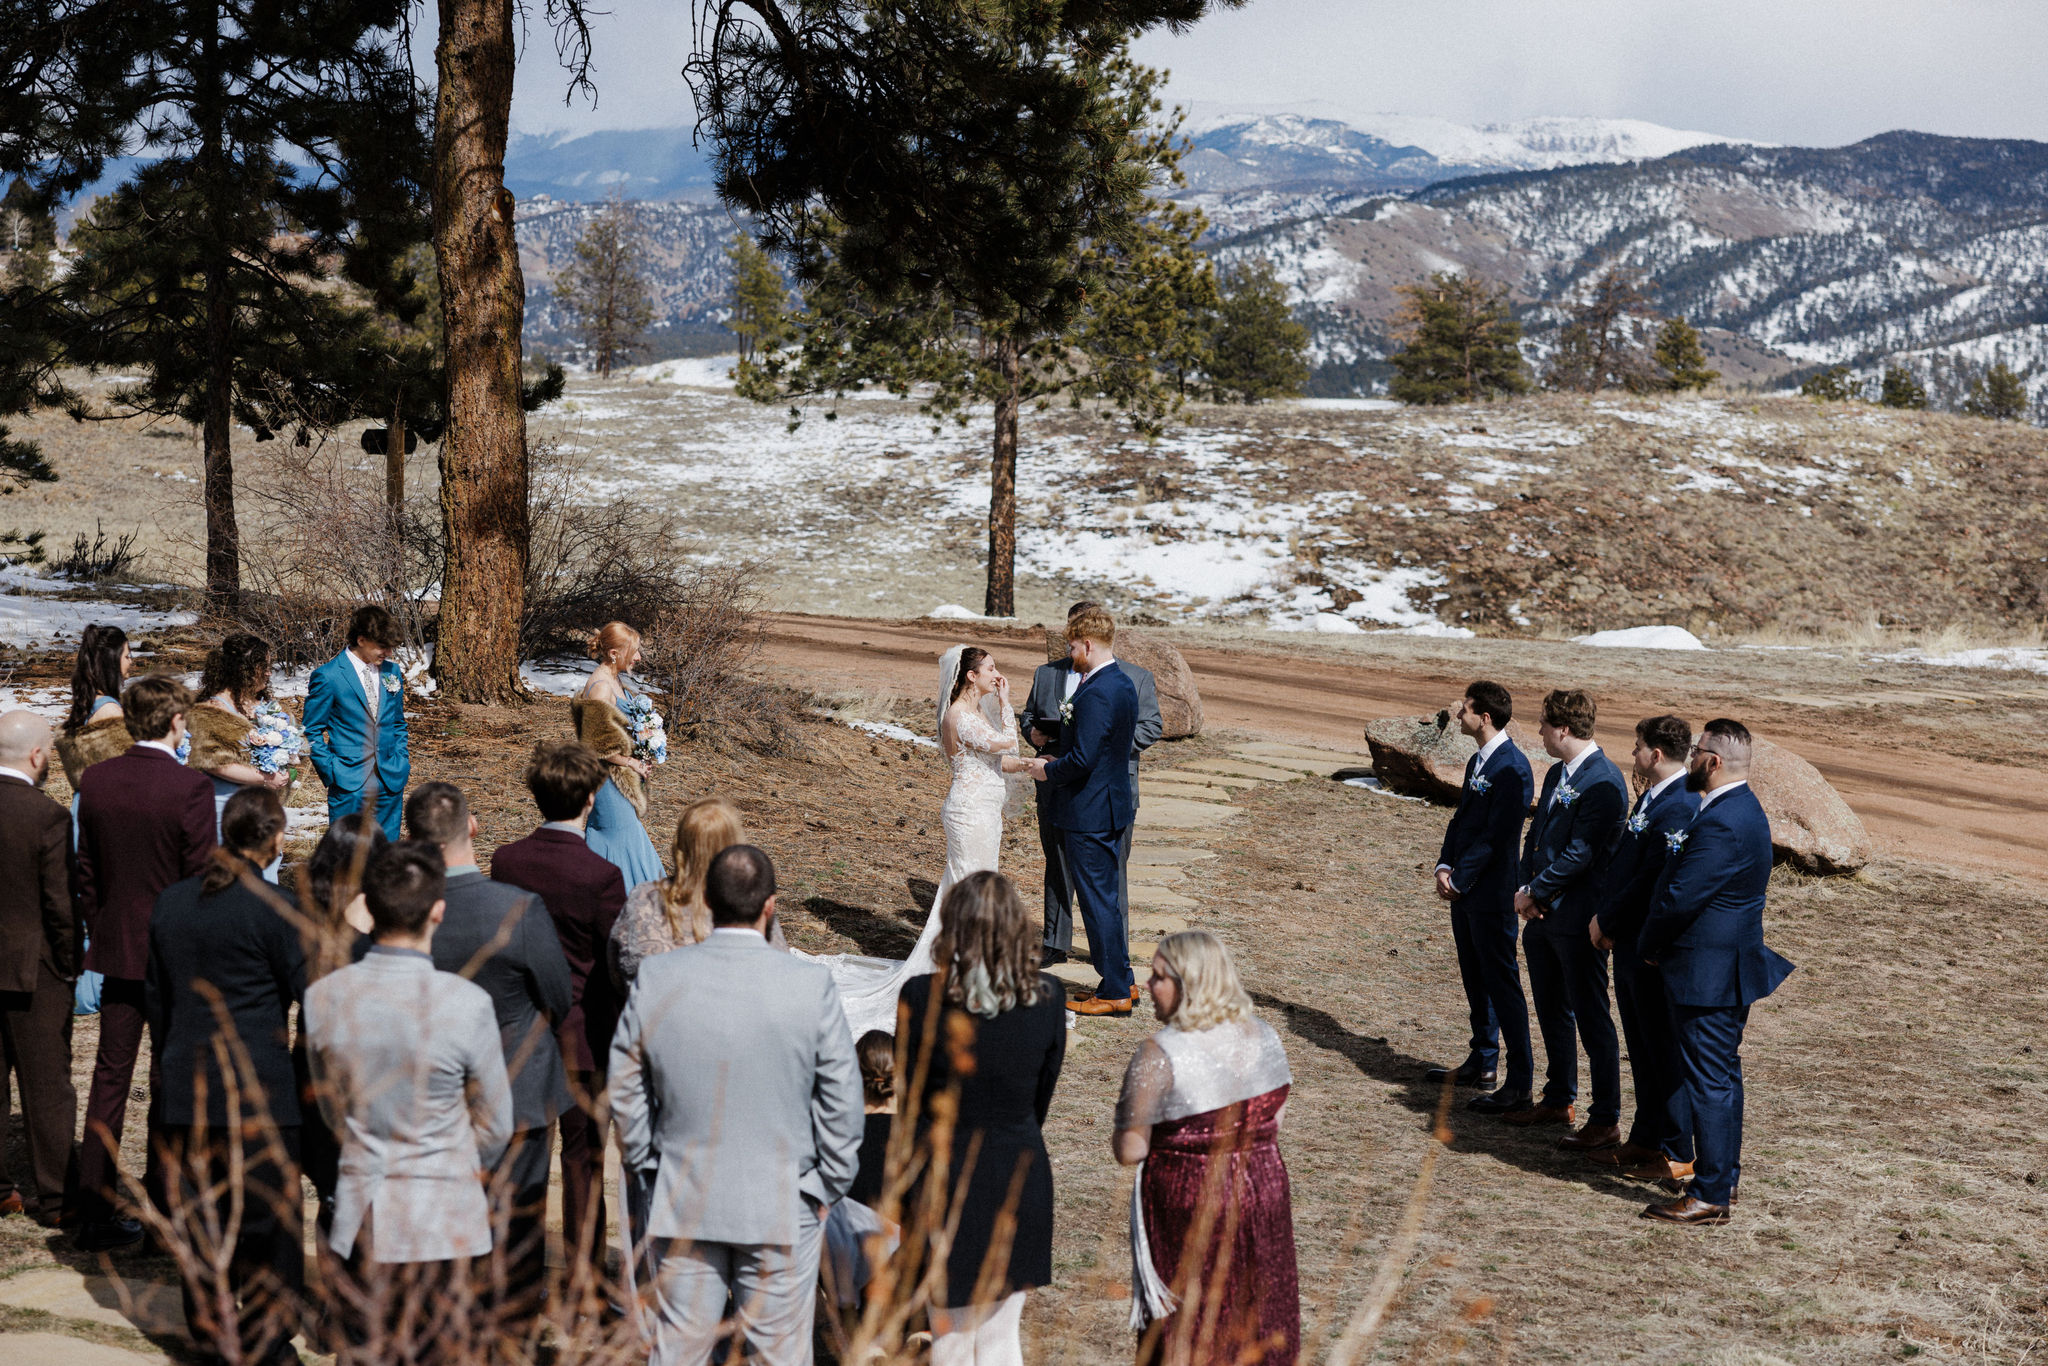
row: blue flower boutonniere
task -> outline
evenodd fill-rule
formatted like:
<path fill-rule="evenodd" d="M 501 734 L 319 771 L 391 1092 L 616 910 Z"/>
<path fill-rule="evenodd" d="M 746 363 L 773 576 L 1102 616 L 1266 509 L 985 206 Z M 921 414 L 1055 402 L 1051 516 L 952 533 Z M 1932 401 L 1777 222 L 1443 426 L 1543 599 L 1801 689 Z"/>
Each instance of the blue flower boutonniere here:
<path fill-rule="evenodd" d="M 1639 836 L 1647 830 L 1649 823 L 1647 812 L 1639 812 L 1629 818 L 1627 826 L 1631 833 Z"/>
<path fill-rule="evenodd" d="M 1570 807 L 1580 796 L 1580 792 L 1568 783 L 1561 783 L 1554 794 L 1557 805 L 1564 808 Z"/>
<path fill-rule="evenodd" d="M 1476 794 L 1484 794 L 1491 787 L 1491 780 L 1482 774 L 1474 774 L 1469 781 L 1469 789 Z"/>
<path fill-rule="evenodd" d="M 1666 841 L 1669 852 L 1675 854 L 1681 851 L 1688 838 L 1688 831 L 1682 830 L 1673 830 L 1666 833 Z"/>

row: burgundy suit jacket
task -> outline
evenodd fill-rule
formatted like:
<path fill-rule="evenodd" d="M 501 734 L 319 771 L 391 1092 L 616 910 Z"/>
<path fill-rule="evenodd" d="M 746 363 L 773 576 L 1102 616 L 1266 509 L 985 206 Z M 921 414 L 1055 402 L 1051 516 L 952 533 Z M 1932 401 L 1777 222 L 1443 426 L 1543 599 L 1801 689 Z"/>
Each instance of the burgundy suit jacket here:
<path fill-rule="evenodd" d="M 543 899 L 571 974 L 572 1006 L 556 1028 L 564 1063 L 569 1069 L 600 1073 L 607 1067 L 612 1037 L 623 1004 L 607 970 L 606 947 L 627 893 L 618 866 L 589 849 L 584 839 L 571 832 L 541 828 L 524 838 L 500 847 L 493 853 L 489 877 L 532 893 Z"/>
<path fill-rule="evenodd" d="M 170 885 L 203 872 L 216 842 L 213 782 L 205 773 L 185 767 L 161 750 L 138 744 L 125 753 L 87 768 L 80 777 L 78 868 L 79 900 L 91 940 L 84 966 L 111 977 L 140 981 L 146 976 L 151 915 L 157 896 Z"/>
<path fill-rule="evenodd" d="M 0 992 L 33 993 L 39 984 L 39 965 L 47 965 L 55 976 L 68 982 L 78 976 L 80 935 L 73 890 L 73 864 L 69 820 L 64 809 L 31 784 L 0 774 Z"/>

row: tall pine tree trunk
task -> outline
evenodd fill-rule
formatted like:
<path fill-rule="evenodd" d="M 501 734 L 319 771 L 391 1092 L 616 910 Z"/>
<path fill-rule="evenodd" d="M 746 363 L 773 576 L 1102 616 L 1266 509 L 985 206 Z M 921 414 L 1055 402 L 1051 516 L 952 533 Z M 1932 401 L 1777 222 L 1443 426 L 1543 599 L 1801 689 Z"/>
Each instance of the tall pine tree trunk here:
<path fill-rule="evenodd" d="M 203 279 L 207 370 L 202 419 L 203 483 L 206 524 L 205 574 L 207 596 L 214 611 L 230 616 L 239 611 L 239 536 L 235 510 L 231 443 L 234 366 L 233 296 L 225 234 L 231 211 L 224 202 L 229 192 L 225 142 L 226 94 L 218 45 L 218 13 L 203 39 L 196 113 L 203 137 L 198 157 L 203 199 L 209 219 Z"/>
<path fill-rule="evenodd" d="M 513 197 L 502 184 L 515 63 L 513 0 L 439 0 L 438 77 L 434 168 L 434 237 L 444 317 L 449 422 L 439 457 L 446 554 L 434 672 L 443 692 L 465 702 L 507 701 L 517 695 L 518 642 L 529 550 L 528 471 L 520 382 L 523 279 L 514 243 Z"/>
<path fill-rule="evenodd" d="M 402 386 L 394 398 L 386 435 L 385 468 L 385 491 L 389 526 L 395 539 L 402 531 L 405 490 L 406 432 Z"/>
<path fill-rule="evenodd" d="M 1015 611 L 1016 473 L 1021 382 L 1020 348 L 1014 336 L 1004 335 L 997 343 L 997 365 L 1002 385 L 995 404 L 989 523 L 989 550 L 985 614 L 992 617 L 1010 617 Z"/>

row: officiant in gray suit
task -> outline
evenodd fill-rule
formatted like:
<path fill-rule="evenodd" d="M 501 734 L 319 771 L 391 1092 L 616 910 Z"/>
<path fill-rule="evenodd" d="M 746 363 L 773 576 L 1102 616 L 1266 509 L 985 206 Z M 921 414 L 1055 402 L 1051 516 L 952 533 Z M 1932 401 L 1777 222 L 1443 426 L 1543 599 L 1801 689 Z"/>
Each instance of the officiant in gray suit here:
<path fill-rule="evenodd" d="M 697 1366 L 710 1360 L 729 1299 L 753 1360 L 765 1366 L 809 1366 L 824 1216 L 852 1187 L 864 1130 L 863 1089 L 845 1016 L 829 969 L 772 948 L 767 936 L 776 914 L 774 868 L 763 850 L 737 844 L 719 853 L 708 868 L 704 892 L 714 928 L 704 941 L 644 960 L 612 1041 L 609 1075 L 614 1120 L 628 1167 L 653 1176 L 648 1228 L 655 1276 L 655 1366 Z"/>
<path fill-rule="evenodd" d="M 1044 890 L 1044 933 L 1042 963 L 1066 962 L 1072 956 L 1075 891 L 1065 867 L 1061 833 L 1055 824 L 1057 793 L 1040 780 L 1036 786 L 1038 824 L 1045 861 Z M 1060 755 L 1065 708 L 1081 679 L 1071 660 L 1064 657 L 1036 668 L 1031 689 L 1020 719 L 1020 730 L 1039 755 L 1050 758 Z M 1138 694 L 1139 712 L 1129 764 L 1132 805 L 1138 806 L 1140 756 L 1164 734 L 1154 675 L 1147 669 L 1119 658 L 1116 665 L 1130 679 Z M 1124 924 L 1129 925 L 1131 911 L 1127 870 L 1134 826 L 1126 830 L 1119 851 L 1119 898 Z M 1082 600 L 1069 608 L 1068 618 L 1099 603 Z"/>

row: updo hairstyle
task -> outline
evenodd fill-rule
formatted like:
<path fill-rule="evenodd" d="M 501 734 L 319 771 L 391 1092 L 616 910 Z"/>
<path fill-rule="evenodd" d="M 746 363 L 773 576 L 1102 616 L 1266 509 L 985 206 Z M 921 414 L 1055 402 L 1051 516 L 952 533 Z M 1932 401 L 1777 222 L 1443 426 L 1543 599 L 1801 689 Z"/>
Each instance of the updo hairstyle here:
<path fill-rule="evenodd" d="M 967 686 L 970 675 L 974 672 L 990 657 L 988 651 L 979 647 L 968 646 L 963 649 L 954 679 L 951 696 L 947 699 L 949 706 L 961 696 Z"/>
<path fill-rule="evenodd" d="M 588 652 L 590 657 L 602 664 L 609 661 L 614 652 L 622 652 L 629 655 L 641 643 L 641 634 L 632 627 L 621 621 L 615 620 L 607 623 L 593 633 Z"/>

